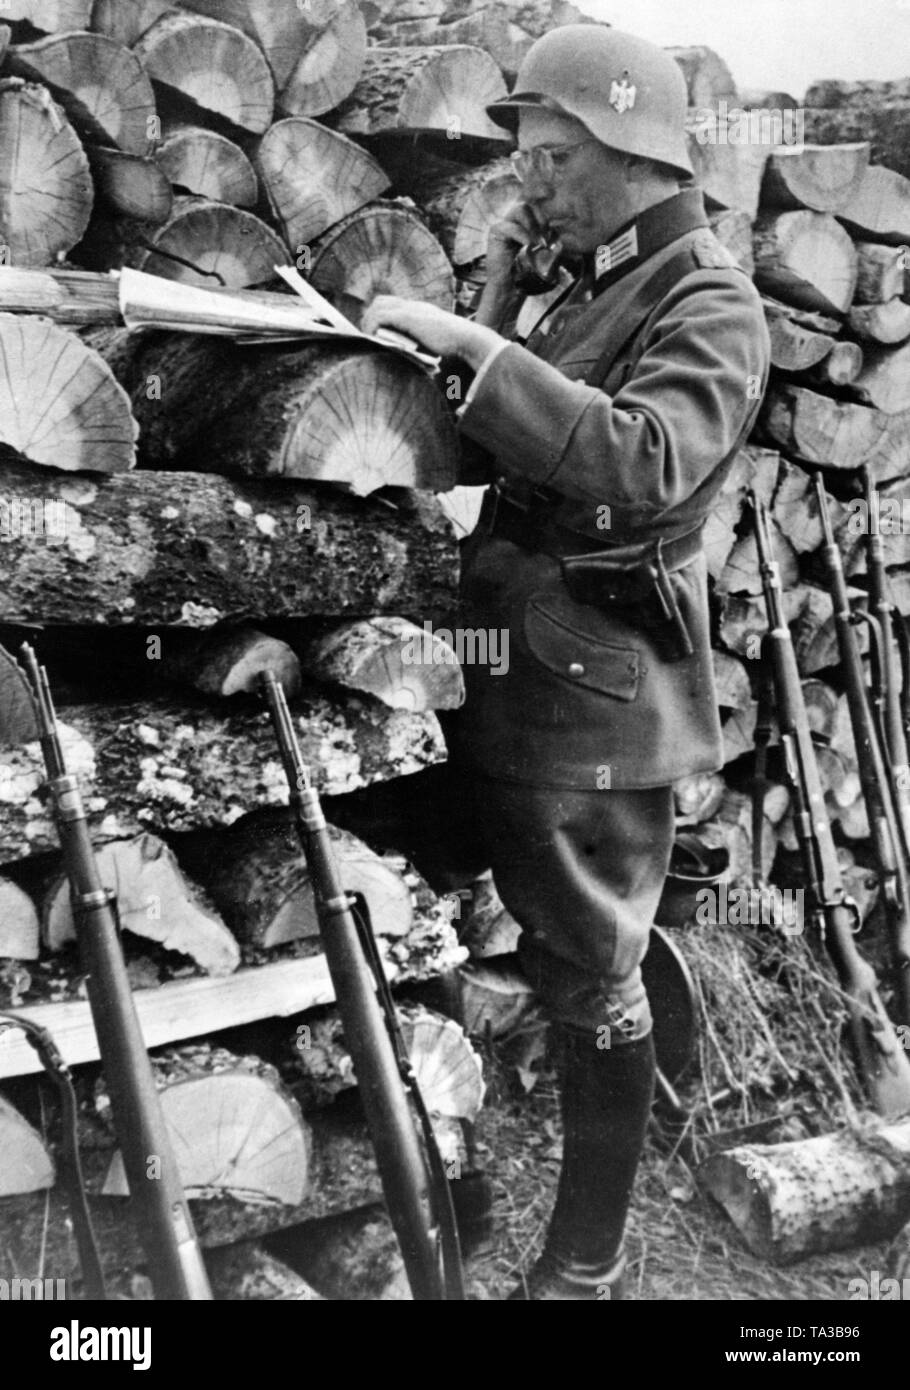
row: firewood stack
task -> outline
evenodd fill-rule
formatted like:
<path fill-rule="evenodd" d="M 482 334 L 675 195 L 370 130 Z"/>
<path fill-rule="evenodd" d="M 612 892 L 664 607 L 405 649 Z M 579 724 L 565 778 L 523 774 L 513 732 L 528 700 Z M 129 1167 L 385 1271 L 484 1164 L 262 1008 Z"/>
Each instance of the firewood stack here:
<path fill-rule="evenodd" d="M 11 650 L 28 635 L 51 670 L 70 767 L 81 776 L 106 879 L 118 892 L 138 1010 L 175 1123 L 187 1137 L 187 1180 L 221 1297 L 313 1298 L 312 1289 L 258 1242 L 281 1229 L 341 1286 L 365 1219 L 330 1238 L 311 1224 L 375 1202 L 379 1188 L 362 1129 L 348 1106 L 353 1081 L 318 944 L 312 894 L 285 814 L 286 788 L 255 685 L 265 666 L 280 672 L 319 790 L 331 797 L 402 778 L 445 759 L 437 712 L 461 703 L 461 677 L 437 638 L 424 665 L 403 662 L 403 641 L 457 621 L 457 444 L 444 390 L 398 356 L 341 345 L 242 346 L 219 337 L 123 328 L 111 288 L 81 274 L 132 267 L 188 286 L 275 289 L 274 266 L 290 263 L 355 322 L 376 293 L 395 292 L 467 312 L 481 283 L 487 229 L 517 192 L 504 137 L 483 108 L 505 92 L 535 35 L 586 18 L 563 0 L 481 4 L 463 0 L 317 0 L 301 7 L 249 0 L 7 0 L 0 29 L 0 275 L 53 269 L 53 280 L 20 278 L 0 317 L 0 641 Z M 768 502 L 833 814 L 862 867 L 866 826 L 826 598 L 812 557 L 821 540 L 806 467 L 824 468 L 850 573 L 862 585 L 863 548 L 850 528 L 850 470 L 864 461 L 898 504 L 910 486 L 902 449 L 910 426 L 903 243 L 910 240 L 910 181 L 869 159 L 870 130 L 817 124 L 823 151 L 724 141 L 738 96 L 728 69 L 710 49 L 673 50 L 690 86 L 692 150 L 719 235 L 765 295 L 776 369 L 758 430 L 729 475 L 706 534 L 717 626 L 716 667 L 726 746 L 726 772 L 678 786 L 679 822 L 729 852 L 732 878 L 749 875 L 748 761 L 754 741 L 758 642 L 765 625 L 754 547 L 743 518 L 748 486 Z M 112 1196 L 123 1191 L 60 866 L 36 748 L 4 751 L 0 765 L 0 1007 L 22 1007 L 48 1026 L 79 1075 L 96 1216 L 111 1273 L 137 1267 L 136 1237 Z M 18 1034 L 0 1037 L 0 1235 L 24 1271 L 43 1249 L 48 1269 L 75 1271 L 75 1254 L 33 1084 L 38 1060 Z M 374 846 L 339 828 L 335 844 L 349 883 L 369 905 L 390 977 L 409 985 L 446 973 L 466 958 L 452 928 L 453 912 L 376 833 Z M 426 1010 L 408 1022 L 447 1158 L 456 1169 L 483 1094 L 478 1065 L 464 1033 Z M 532 1002 L 511 964 L 515 927 L 494 909 L 496 930 L 468 934 L 476 963 L 463 988 L 472 1032 L 506 1033 Z M 782 786 L 766 797 L 765 866 L 795 844 Z M 910 555 L 900 533 L 885 540 L 900 612 L 910 613 Z M 851 98 L 822 83 L 807 128 L 823 109 L 854 109 Z M 400 1268 L 386 1260 L 386 1297 L 401 1297 Z M 369 1238 L 389 1242 L 375 1214 Z"/>

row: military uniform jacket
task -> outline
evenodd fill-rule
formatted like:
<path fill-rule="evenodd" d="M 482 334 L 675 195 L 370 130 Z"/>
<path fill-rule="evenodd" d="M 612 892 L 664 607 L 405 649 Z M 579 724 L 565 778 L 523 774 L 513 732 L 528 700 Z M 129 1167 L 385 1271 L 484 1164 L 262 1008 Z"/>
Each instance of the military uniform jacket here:
<path fill-rule="evenodd" d="M 625 613 L 573 602 L 562 578 L 558 556 L 573 537 L 589 552 L 604 544 L 682 535 L 703 523 L 758 410 L 768 371 L 770 345 L 760 302 L 752 283 L 708 230 L 698 190 L 686 190 L 638 218 L 639 245 L 653 253 L 626 257 L 598 284 L 580 279 L 564 301 L 523 344 L 510 341 L 480 373 L 459 421 L 465 443 L 482 446 L 495 478 L 515 497 L 537 493 L 536 515 L 543 518 L 545 547 L 529 548 L 490 531 L 494 489 L 463 557 L 464 621 L 472 628 L 496 631 L 509 662 L 464 665 L 468 698 L 449 735 L 452 754 L 485 775 L 542 786 L 584 789 L 659 787 L 684 776 L 721 767 L 722 753 L 710 651 L 706 566 L 701 553 L 670 578 L 695 651 L 683 660 L 669 660 L 642 625 Z M 602 381 L 587 384 L 619 319 L 633 306 L 635 329 L 608 357 Z M 610 247 L 629 245 L 629 228 Z"/>

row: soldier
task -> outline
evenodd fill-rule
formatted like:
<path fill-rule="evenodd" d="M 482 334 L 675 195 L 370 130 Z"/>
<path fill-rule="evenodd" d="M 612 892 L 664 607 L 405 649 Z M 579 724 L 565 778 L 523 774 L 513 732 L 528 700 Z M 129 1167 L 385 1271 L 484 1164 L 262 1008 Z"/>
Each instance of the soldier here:
<path fill-rule="evenodd" d="M 510 632 L 509 671 L 466 667 L 467 701 L 449 734 L 451 763 L 462 770 L 473 795 L 470 812 L 504 903 L 522 928 L 520 956 L 560 1039 L 564 1153 L 556 1203 L 542 1256 L 512 1298 L 546 1300 L 621 1298 L 626 1216 L 649 1114 L 655 1073 L 651 1015 L 640 971 L 675 836 L 671 782 L 723 764 L 710 654 L 703 522 L 757 411 L 768 371 L 769 343 L 758 295 L 709 229 L 685 143 L 686 87 L 676 63 L 658 47 L 608 27 L 565 26 L 536 41 L 522 64 L 514 94 L 489 107 L 491 118 L 517 135 L 521 199 L 489 238 L 486 287 L 473 322 L 412 301 L 380 296 L 367 313 L 367 332 L 384 325 L 412 335 L 429 351 L 462 359 L 476 373 L 458 417 L 467 461 L 485 463 L 494 482 L 464 555 L 463 594 L 471 625 Z M 572 273 L 556 298 L 522 300 L 512 275 L 519 247 L 553 239 Z"/>

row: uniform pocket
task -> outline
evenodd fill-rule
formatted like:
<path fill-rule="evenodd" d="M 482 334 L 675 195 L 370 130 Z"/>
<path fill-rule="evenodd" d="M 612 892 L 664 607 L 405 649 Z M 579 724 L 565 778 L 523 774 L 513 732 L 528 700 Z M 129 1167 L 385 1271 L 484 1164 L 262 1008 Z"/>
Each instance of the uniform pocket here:
<path fill-rule="evenodd" d="M 569 682 L 624 701 L 633 701 L 637 697 L 641 674 L 640 654 L 633 648 L 610 643 L 586 630 L 579 606 L 566 596 L 548 593 L 532 597 L 527 604 L 524 617 L 524 634 L 530 651 L 546 667 Z"/>

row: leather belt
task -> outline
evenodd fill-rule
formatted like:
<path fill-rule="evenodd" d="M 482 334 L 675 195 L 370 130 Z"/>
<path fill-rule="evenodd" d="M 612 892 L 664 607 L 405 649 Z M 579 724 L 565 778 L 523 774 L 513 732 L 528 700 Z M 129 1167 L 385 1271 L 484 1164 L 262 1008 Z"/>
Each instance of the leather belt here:
<path fill-rule="evenodd" d="M 557 558 L 586 554 L 599 549 L 607 556 L 612 552 L 632 552 L 638 543 L 644 548 L 658 538 L 653 536 L 621 544 L 583 534 L 552 522 L 554 505 L 542 499 L 528 507 L 513 501 L 501 490 L 496 491 L 493 516 L 487 534 L 508 540 L 524 549 L 541 552 Z M 661 546 L 661 556 L 666 572 L 673 572 L 682 568 L 702 552 L 702 529 L 700 525 L 676 537 L 664 537 Z"/>

